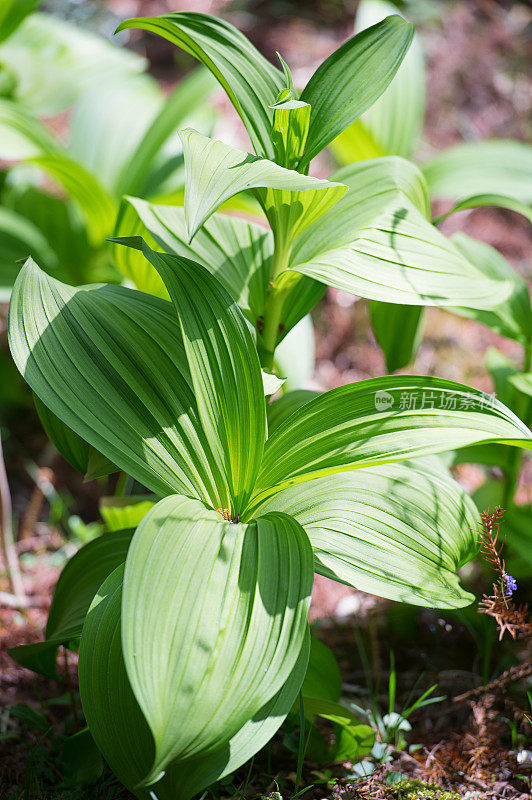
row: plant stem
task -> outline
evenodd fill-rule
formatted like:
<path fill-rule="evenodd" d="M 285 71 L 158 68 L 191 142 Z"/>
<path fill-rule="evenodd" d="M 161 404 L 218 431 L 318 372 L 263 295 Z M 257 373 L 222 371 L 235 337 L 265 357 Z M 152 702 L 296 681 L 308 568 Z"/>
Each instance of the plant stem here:
<path fill-rule="evenodd" d="M 2 444 L 0 436 L 0 509 L 1 543 L 6 570 L 11 586 L 13 593 L 22 606 L 26 604 L 25 593 L 13 536 L 11 496 L 7 476 L 3 454 Z"/>
<path fill-rule="evenodd" d="M 278 341 L 281 325 L 281 317 L 286 296 L 288 292 L 288 286 L 275 286 L 275 280 L 285 268 L 290 254 L 291 246 L 283 239 L 276 237 L 272 262 L 270 285 L 265 305 L 264 318 L 264 325 L 261 333 L 258 337 L 257 346 L 261 366 L 268 371 L 273 370 L 275 351 Z"/>

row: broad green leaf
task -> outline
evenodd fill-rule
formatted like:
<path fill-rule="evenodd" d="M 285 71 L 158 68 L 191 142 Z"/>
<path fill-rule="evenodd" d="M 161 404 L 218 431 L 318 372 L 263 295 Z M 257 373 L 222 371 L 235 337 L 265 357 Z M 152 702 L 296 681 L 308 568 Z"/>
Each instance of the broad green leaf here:
<path fill-rule="evenodd" d="M 35 13 L 26 18 L 16 31 L 0 45 L 0 61 L 13 71 L 17 79 L 16 100 L 39 115 L 50 116 L 62 111 L 72 104 L 83 90 L 93 85 L 103 86 L 107 80 L 140 72 L 146 68 L 146 60 L 126 48 L 115 46 L 104 38 L 49 14 Z M 26 5 L 28 0 L 16 0 L 17 4 Z"/>
<path fill-rule="evenodd" d="M 78 206 L 86 222 L 88 238 L 92 245 L 96 246 L 102 244 L 106 236 L 112 231 L 117 209 L 114 199 L 102 188 L 97 178 L 85 170 L 82 166 L 61 153 L 38 156 L 31 159 L 31 163 L 40 168 L 61 185 L 66 192 Z"/>
<path fill-rule="evenodd" d="M 53 154 L 59 152 L 59 146 L 47 129 L 28 111 L 16 102 L 0 98 L 0 158 L 4 160 L 14 160 L 31 158 L 40 156 L 44 154 Z"/>
<path fill-rule="evenodd" d="M 256 348 L 244 318 L 237 305 L 222 285 L 211 273 L 195 262 L 178 256 L 155 252 L 141 240 L 142 251 L 162 277 L 176 309 L 197 403 L 198 413 L 206 440 L 210 442 L 210 450 L 217 466 L 217 504 L 231 511 L 233 518 L 242 512 L 252 491 L 260 467 L 266 432 L 266 421 L 263 383 Z"/>
<path fill-rule="evenodd" d="M 532 336 L 532 313 L 528 288 L 523 280 L 496 249 L 485 243 L 476 240 L 462 233 L 456 233 L 452 238 L 453 243 L 469 262 L 475 265 L 488 279 L 497 279 L 510 281 L 512 285 L 512 292 L 509 297 L 490 310 L 477 310 L 469 308 L 451 308 L 453 312 L 465 317 L 474 319 L 489 327 L 497 333 L 524 343 L 529 341 Z"/>
<path fill-rule="evenodd" d="M 145 225 L 136 208 L 132 203 L 133 198 L 124 198 L 121 203 L 116 220 L 113 239 L 110 241 L 122 240 L 118 243 L 113 244 L 113 260 L 119 271 L 141 291 L 168 300 L 169 296 L 165 286 L 158 272 L 136 248 L 121 246 L 140 235 L 151 246 L 155 248 L 159 243 L 151 236 L 149 228 L 151 220 Z M 142 202 L 137 197 L 134 204 Z"/>
<path fill-rule="evenodd" d="M 153 739 L 129 684 L 122 654 L 120 625 L 123 570 L 120 566 L 102 585 L 90 609 L 83 632 L 80 650 L 80 689 L 84 711 L 92 734 L 114 773 L 131 791 L 140 782 L 153 762 Z M 220 744 L 219 748 L 208 756 L 172 764 L 161 781 L 147 789 L 136 789 L 135 794 L 143 800 L 156 797 L 160 800 L 186 800 L 215 781 L 234 771 L 265 745 L 280 726 L 297 696 L 307 665 L 310 638 L 307 634 L 295 666 L 287 681 L 275 697 L 262 708 L 228 741 Z"/>
<path fill-rule="evenodd" d="M 303 175 L 215 140 L 203 136 L 191 129 L 180 132 L 185 157 L 186 173 L 185 207 L 188 237 L 189 242 L 213 212 L 234 195 L 245 190 L 258 190 L 257 195 L 277 237 L 282 234 L 294 238 L 335 204 L 347 190 L 344 185 Z"/>
<path fill-rule="evenodd" d="M 34 394 L 34 402 L 40 419 L 47 435 L 58 451 L 71 465 L 89 479 L 105 476 L 117 471 L 116 466 L 99 453 L 64 423 L 44 405 L 38 396 Z"/>
<path fill-rule="evenodd" d="M 369 305 L 371 324 L 376 340 L 384 355 L 387 372 L 391 373 L 407 365 L 415 358 L 423 332 L 423 308 L 419 306 L 399 305 L 391 303 L 384 303 L 372 300 Z"/>
<path fill-rule="evenodd" d="M 7 654 L 22 666 L 39 674 L 57 681 L 58 677 L 56 666 L 57 652 L 61 642 L 58 640 L 50 640 L 22 645 L 7 649 Z"/>
<path fill-rule="evenodd" d="M 438 224 L 451 215 L 459 211 L 483 207 L 497 207 L 514 211 L 522 215 L 532 223 L 532 205 L 524 203 L 514 198 L 505 196 L 500 194 L 476 194 L 462 199 L 447 211 L 433 220 L 434 224 Z"/>
<path fill-rule="evenodd" d="M 512 140 L 489 140 L 461 143 L 441 152 L 422 168 L 432 196 L 460 201 L 464 196 L 464 186 L 469 195 L 497 194 L 511 198 L 526 204 L 532 204 L 532 145 Z"/>
<path fill-rule="evenodd" d="M 321 478 L 289 487 L 267 500 L 257 511 L 282 508 L 297 519 L 307 532 L 314 551 L 316 572 L 370 593 L 403 602 L 439 607 L 458 607 L 469 604 L 473 598 L 461 588 L 454 572 L 476 552 L 477 509 L 466 493 L 442 468 L 422 461 L 403 464 L 388 464 Z"/>
<path fill-rule="evenodd" d="M 40 262 L 38 258 L 39 248 L 31 249 L 32 257 L 56 278 L 72 284 L 80 284 L 94 278 L 98 272 L 98 265 L 94 258 L 94 253 L 88 241 L 86 227 L 80 212 L 71 201 L 57 195 L 51 194 L 23 181 L 18 182 L 18 176 L 27 166 L 10 168 L 7 184 L 2 194 L 3 204 L 28 220 L 39 230 L 53 252 L 53 264 L 43 257 Z"/>
<path fill-rule="evenodd" d="M 33 11 L 36 6 L 40 3 L 40 0 L 4 0 L 0 12 L 0 41 L 7 39 L 20 24 L 25 17 Z"/>
<path fill-rule="evenodd" d="M 246 127 L 256 153 L 271 158 L 275 155 L 271 138 L 273 111 L 269 108 L 285 85 L 283 74 L 265 59 L 241 32 L 225 21 L 205 14 L 185 12 L 163 15 L 158 17 L 130 19 L 120 24 L 118 31 L 130 28 L 139 28 L 162 36 L 192 55 L 207 67 L 224 89 Z"/>
<path fill-rule="evenodd" d="M 151 728 L 155 743 L 155 759 L 143 783 L 153 782 L 169 762 L 207 754 L 229 739 L 280 690 L 294 668 L 304 642 L 307 628 L 306 618 L 312 583 L 312 552 L 305 533 L 296 522 L 284 514 L 267 515 L 248 525 L 225 523 L 217 512 L 209 511 L 197 501 L 175 495 L 159 502 L 146 516 L 137 529 L 126 564 L 122 610 L 123 620 L 122 639 L 126 668 L 135 695 Z"/>
<path fill-rule="evenodd" d="M 400 66 L 412 41 L 414 30 L 413 25 L 406 23 L 399 15 L 393 15 L 352 37 L 320 65 L 301 94 L 300 100 L 311 105 L 310 125 L 304 157 L 300 168 L 307 164 L 327 145 L 349 125 L 358 118 L 379 98 L 389 85 Z"/>
<path fill-rule="evenodd" d="M 146 188 L 148 176 L 156 158 L 163 146 L 195 111 L 202 108 L 212 94 L 214 82 L 208 71 L 202 68 L 196 70 L 183 80 L 173 91 L 171 95 L 163 100 L 159 112 L 154 118 L 121 170 L 117 180 L 116 189 L 119 195 L 142 192 Z"/>
<path fill-rule="evenodd" d="M 340 699 L 342 688 L 342 680 L 337 661 L 332 651 L 320 640 L 312 635 L 309 660 L 306 674 L 301 689 L 302 695 L 307 698 L 316 698 L 336 702 Z"/>
<path fill-rule="evenodd" d="M 8 302 L 12 287 L 20 269 L 20 264 L 15 263 L 26 258 L 31 254 L 41 262 L 48 270 L 53 271 L 57 264 L 57 257 L 41 232 L 30 220 L 8 208 L 0 207 L 0 302 Z"/>
<path fill-rule="evenodd" d="M 519 579 L 528 579 L 532 577 L 532 509 L 530 505 L 511 507 L 505 511 L 503 526 L 506 534 L 505 547 L 505 561 L 508 574 Z"/>
<path fill-rule="evenodd" d="M 412 156 L 423 127 L 425 108 L 425 68 L 421 43 L 415 34 L 411 45 L 393 79 L 387 89 L 359 120 L 344 131 L 331 145 L 333 152 L 344 164 L 366 158 L 372 158 L 383 155 L 399 155 L 407 158 Z M 358 7 L 356 21 L 356 29 L 363 30 L 383 19 L 388 15 L 398 13 L 397 7 L 386 0 L 362 0 Z M 369 146 L 373 142 L 374 152 Z"/>
<path fill-rule="evenodd" d="M 293 414 L 297 412 L 299 408 L 307 403 L 314 398 L 320 396 L 318 392 L 309 390 L 298 389 L 289 392 L 267 406 L 268 431 L 270 435 L 287 419 Z"/>
<path fill-rule="evenodd" d="M 69 561 L 63 570 L 56 586 L 48 618 L 45 641 L 17 647 L 8 650 L 9 655 L 22 665 L 48 677 L 57 678 L 56 665 L 56 658 L 58 647 L 80 637 L 87 612 L 101 584 L 116 567 L 125 562 L 127 552 L 134 530 L 120 530 L 93 540 L 79 550 Z"/>
<path fill-rule="evenodd" d="M 333 760 L 339 761 L 348 760 L 355 762 L 360 760 L 364 756 L 370 753 L 375 742 L 375 731 L 368 725 L 363 723 L 348 709 L 336 702 L 324 699 L 306 698 L 305 696 L 304 701 L 305 714 L 309 716 L 311 720 L 316 716 L 333 723 L 340 734 L 331 754 Z"/>
<path fill-rule="evenodd" d="M 108 531 L 115 531 L 127 528 L 131 528 L 135 529 L 149 510 L 153 507 L 157 500 L 154 496 L 148 495 L 139 495 L 135 496 L 105 496 L 100 499 L 99 504 L 99 510 L 102 518 Z"/>
<path fill-rule="evenodd" d="M 390 157 L 357 163 L 338 171 L 331 177 L 349 186 L 348 194 L 300 236 L 291 253 L 289 268 L 346 291 L 375 300 L 411 305 L 459 305 L 478 308 L 489 308 L 502 302 L 512 291 L 512 282 L 499 276 L 488 277 L 473 264 L 469 263 L 459 250 L 428 221 L 428 195 L 423 177 L 413 164 L 397 157 Z"/>
<path fill-rule="evenodd" d="M 187 235 L 184 208 L 176 206 L 155 205 L 136 198 L 126 198 L 130 208 L 136 212 L 136 217 L 126 212 L 129 223 L 125 220 L 119 226 L 119 233 L 140 234 L 152 247 L 161 249 L 167 253 L 194 260 L 213 273 L 241 308 L 251 323 L 255 326 L 258 318 L 263 313 L 267 286 L 270 273 L 273 242 L 271 233 L 261 226 L 223 214 L 213 214 L 198 231 L 191 243 L 187 244 Z M 138 256 L 143 264 L 137 267 L 137 261 L 131 262 L 133 270 L 125 263 L 126 275 L 145 291 L 153 272 L 161 282 L 157 272 L 143 256 Z M 152 271 L 148 276 L 145 272 L 146 268 Z"/>
<path fill-rule="evenodd" d="M 19 275 L 10 303 L 10 347 L 17 367 L 42 402 L 70 428 L 117 466 L 152 491 L 162 496 L 179 490 L 215 503 L 215 482 L 209 462 L 209 445 L 201 433 L 177 318 L 170 303 L 124 287 L 97 285 L 73 288 L 49 278 L 30 258 Z"/>
<path fill-rule="evenodd" d="M 263 463 L 255 491 L 255 501 L 286 486 L 337 472 L 430 454 L 478 443 L 498 442 L 532 449 L 532 433 L 510 410 L 490 396 L 469 387 L 445 379 L 401 375 L 367 380 L 334 389 L 315 398 L 300 408 L 298 412 L 284 421 L 269 438 L 266 444 Z"/>
<path fill-rule="evenodd" d="M 133 155 L 149 128 L 164 106 L 164 96 L 156 80 L 146 73 L 126 76 L 120 74 L 101 83 L 95 84 L 81 94 L 73 108 L 67 149 L 70 157 L 78 162 L 90 173 L 98 177 L 108 192 L 119 197 L 123 192 L 127 170 L 133 170 L 131 160 Z M 137 168 L 142 166 L 139 161 Z"/>
<path fill-rule="evenodd" d="M 60 639 L 66 642 L 80 637 L 86 614 L 102 582 L 112 573 L 114 569 L 125 562 L 134 531 L 129 529 L 104 534 L 85 545 L 72 557 L 62 571 L 55 589 L 46 627 L 46 639 Z"/>

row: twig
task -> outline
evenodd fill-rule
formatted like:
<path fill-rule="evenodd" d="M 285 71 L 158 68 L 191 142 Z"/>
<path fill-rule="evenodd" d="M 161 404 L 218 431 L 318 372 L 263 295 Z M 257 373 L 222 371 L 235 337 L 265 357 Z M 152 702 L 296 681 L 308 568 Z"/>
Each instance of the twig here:
<path fill-rule="evenodd" d="M 17 599 L 18 605 L 23 606 L 26 600 L 22 578 L 14 542 L 12 522 L 12 509 L 11 496 L 7 476 L 3 454 L 2 444 L 0 436 L 0 513 L 1 541 L 2 553 L 4 558 L 6 571 L 10 582 L 13 593 Z"/>
<path fill-rule="evenodd" d="M 34 603 L 29 599 L 25 597 L 21 598 L 9 593 L 5 592 L 0 592 L 0 606 L 16 608 L 26 608 L 35 605 L 35 607 L 41 607 L 40 603 Z"/>
<path fill-rule="evenodd" d="M 525 664 L 515 665 L 504 672 L 497 678 L 490 683 L 483 686 L 477 687 L 453 698 L 453 702 L 458 703 L 477 698 L 487 693 L 493 693 L 516 681 L 525 679 L 532 674 L 532 663 L 523 663 Z"/>

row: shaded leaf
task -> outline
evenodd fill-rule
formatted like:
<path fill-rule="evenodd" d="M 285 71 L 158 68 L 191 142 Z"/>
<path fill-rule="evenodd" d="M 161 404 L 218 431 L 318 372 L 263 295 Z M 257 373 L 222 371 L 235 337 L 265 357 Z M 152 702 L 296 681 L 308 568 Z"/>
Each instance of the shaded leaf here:
<path fill-rule="evenodd" d="M 159 495 L 182 491 L 214 501 L 216 490 L 207 455 L 209 446 L 198 429 L 197 412 L 177 318 L 170 303 L 131 289 L 109 285 L 72 288 L 49 277 L 30 259 L 19 274 L 10 305 L 10 347 L 17 367 L 44 404 L 69 427 L 119 468 Z"/>
<path fill-rule="evenodd" d="M 373 332 L 378 344 L 384 355 L 387 372 L 391 373 L 407 365 L 415 358 L 423 333 L 423 308 L 419 306 L 399 305 L 391 303 L 384 303 L 372 300 L 369 305 L 370 317 Z"/>
<path fill-rule="evenodd" d="M 318 573 L 367 592 L 399 601 L 434 607 L 458 607 L 469 604 L 473 598 L 461 588 L 454 572 L 472 556 L 477 548 L 475 533 L 478 513 L 476 507 L 462 488 L 440 466 L 420 461 L 404 464 L 388 464 L 321 478 L 289 487 L 267 500 L 256 512 L 282 508 L 297 519 L 307 532 L 314 551 L 315 569 Z"/>

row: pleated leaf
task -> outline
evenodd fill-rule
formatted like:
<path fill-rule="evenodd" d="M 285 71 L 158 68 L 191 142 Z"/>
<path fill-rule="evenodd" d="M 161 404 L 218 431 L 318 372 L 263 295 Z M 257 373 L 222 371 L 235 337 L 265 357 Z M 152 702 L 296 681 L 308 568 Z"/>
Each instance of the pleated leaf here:
<path fill-rule="evenodd" d="M 267 286 L 271 268 L 271 258 L 273 250 L 273 240 L 270 232 L 261 226 L 223 214 L 213 214 L 195 236 L 191 243 L 187 244 L 187 234 L 184 208 L 176 206 L 157 205 L 132 197 L 126 199 L 142 224 L 129 229 L 127 234 L 138 233 L 153 247 L 160 249 L 167 253 L 194 260 L 215 275 L 253 324 L 263 312 Z M 137 268 L 126 273 L 139 286 Z M 146 259 L 141 258 L 145 265 L 159 277 L 155 269 Z M 127 227 L 124 223 L 120 230 L 125 232 Z"/>
<path fill-rule="evenodd" d="M 201 433 L 185 352 L 182 345 L 178 320 L 170 303 L 133 290 L 111 285 L 73 288 L 48 277 L 30 258 L 17 279 L 10 306 L 10 348 L 17 367 L 35 393 L 54 414 L 119 468 L 160 496 L 181 491 L 216 502 L 215 480 L 209 461 L 209 446 Z"/>
<path fill-rule="evenodd" d="M 89 612 L 82 636 L 79 667 L 80 689 L 84 711 L 92 734 L 114 773 L 131 791 L 140 782 L 152 764 L 154 750 L 152 735 L 132 691 L 125 668 L 121 645 L 121 612 L 123 567 L 118 567 L 101 586 Z M 207 786 L 238 768 L 266 744 L 279 727 L 293 704 L 304 676 L 308 657 L 309 639 L 307 635 L 293 670 L 287 681 L 277 694 L 262 708 L 228 741 L 222 743 L 208 758 L 202 757 L 172 764 L 163 779 L 147 789 L 136 788 L 135 795 L 143 800 L 154 798 L 151 792 L 160 800 L 186 800 Z"/>
<path fill-rule="evenodd" d="M 446 212 L 435 219 L 433 224 L 438 224 L 452 214 L 460 211 L 483 207 L 490 207 L 501 208 L 513 211 L 520 214 L 532 223 L 532 205 L 524 203 L 517 199 L 500 194 L 488 193 L 483 194 L 476 194 L 463 198 Z"/>
<path fill-rule="evenodd" d="M 334 389 L 308 402 L 277 428 L 267 441 L 262 468 L 254 495 L 268 494 L 290 484 L 346 470 L 450 450 L 459 447 L 491 441 L 532 448 L 532 433 L 510 410 L 493 398 L 467 386 L 443 379 L 403 375 L 366 380 Z"/>
<path fill-rule="evenodd" d="M 468 261 L 461 252 L 428 221 L 429 205 L 425 182 L 416 167 L 403 159 L 391 157 L 360 162 L 338 171 L 331 177 L 349 186 L 349 193 L 332 209 L 302 234 L 296 242 L 290 260 L 290 268 L 340 289 L 375 300 L 412 305 L 459 305 L 478 308 L 490 308 L 502 302 L 512 291 L 511 282 L 498 276 L 489 278 L 479 269 Z"/>
<path fill-rule="evenodd" d="M 56 677 L 55 659 L 59 645 L 79 639 L 88 610 L 102 582 L 120 565 L 125 563 L 127 551 L 133 535 L 134 530 L 122 530 L 101 536 L 82 547 L 68 562 L 61 573 L 54 592 L 45 632 L 46 640 L 28 645 L 24 645 L 8 650 L 9 655 L 24 666 L 49 677 Z"/>
<path fill-rule="evenodd" d="M 477 549 L 475 532 L 479 514 L 472 500 L 442 467 L 438 467 L 429 459 L 418 462 L 386 465 L 328 476 L 289 487 L 267 500 L 258 511 L 282 508 L 300 522 L 308 534 L 315 555 L 315 568 L 318 573 L 376 595 L 424 606 L 447 608 L 468 605 L 474 598 L 461 588 L 455 571 L 471 558 Z"/>
<path fill-rule="evenodd" d="M 0 97 L 0 158 L 7 160 L 25 159 L 58 152 L 59 148 L 52 136 L 36 118 L 20 104 Z"/>
<path fill-rule="evenodd" d="M 162 15 L 158 17 L 130 19 L 120 24 L 118 31 L 130 28 L 139 28 L 160 35 L 192 55 L 207 67 L 224 89 L 244 123 L 257 154 L 273 158 L 274 150 L 271 135 L 274 112 L 269 108 L 285 85 L 283 73 L 277 69 L 264 58 L 241 32 L 225 21 L 205 14 L 185 12 Z"/>
<path fill-rule="evenodd" d="M 386 90 L 359 120 L 351 125 L 331 143 L 331 148 L 336 157 L 344 164 L 363 159 L 387 155 L 397 155 L 409 158 L 413 154 L 423 127 L 425 108 L 425 68 L 422 47 L 417 35 L 414 35 L 411 45 L 394 77 Z M 386 0 L 362 0 L 357 9 L 356 30 L 363 30 L 380 21 L 388 15 L 399 13 L 396 6 Z"/>
<path fill-rule="evenodd" d="M 206 440 L 210 442 L 210 450 L 218 468 L 217 504 L 230 510 L 234 516 L 242 512 L 252 491 L 262 458 L 266 431 L 263 382 L 256 348 L 244 318 L 234 300 L 210 272 L 195 262 L 174 255 L 158 253 L 142 242 L 142 251 L 162 277 L 176 309 L 197 403 L 198 413 Z"/>
<path fill-rule="evenodd" d="M 146 516 L 137 529 L 126 564 L 122 610 L 123 620 L 122 641 L 127 672 L 135 695 L 153 733 L 156 757 L 143 783 L 154 782 L 169 763 L 213 752 L 256 714 L 283 686 L 297 662 L 307 631 L 306 619 L 313 575 L 312 551 L 305 533 L 295 521 L 283 514 L 267 515 L 248 525 L 226 523 L 216 511 L 208 511 L 197 501 L 175 495 L 161 501 Z"/>
<path fill-rule="evenodd" d="M 512 140 L 489 140 L 462 143 L 443 151 L 422 168 L 432 196 L 461 201 L 465 195 L 498 194 L 513 198 L 525 204 L 532 204 L 532 145 Z"/>
<path fill-rule="evenodd" d="M 64 423 L 44 405 L 37 395 L 34 395 L 34 403 L 46 434 L 58 451 L 73 467 L 86 476 L 90 473 L 91 478 L 100 477 L 118 471 L 115 465 L 97 451 Z"/>
<path fill-rule="evenodd" d="M 213 212 L 232 196 L 246 190 L 262 190 L 257 194 L 271 222 L 275 223 L 276 213 L 283 218 L 277 221 L 277 226 L 288 227 L 293 238 L 334 205 L 347 190 L 344 185 L 303 175 L 215 140 L 205 137 L 193 130 L 180 131 L 185 156 L 186 174 L 185 207 L 188 237 L 190 241 Z"/>
<path fill-rule="evenodd" d="M 489 327 L 499 334 L 523 343 L 528 342 L 532 336 L 532 313 L 528 289 L 525 282 L 496 249 L 485 243 L 476 240 L 462 233 L 456 233 L 452 238 L 453 243 L 458 250 L 485 275 L 487 279 L 497 279 L 510 281 L 512 285 L 512 293 L 506 300 L 490 310 L 463 308 L 452 308 L 453 312 L 465 317 L 474 319 Z"/>
<path fill-rule="evenodd" d="M 423 329 L 423 307 L 379 302 L 374 300 L 369 303 L 370 318 L 372 329 L 378 344 L 383 352 L 387 372 L 391 373 L 405 366 L 414 360 L 422 337 Z"/>
<path fill-rule="evenodd" d="M 300 100 L 311 105 L 310 126 L 302 166 L 308 164 L 314 157 L 349 125 L 358 118 L 379 98 L 389 85 L 400 66 L 410 46 L 414 31 L 413 25 L 406 23 L 399 15 L 393 15 L 352 37 L 319 66 L 301 94 Z"/>

